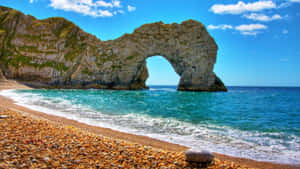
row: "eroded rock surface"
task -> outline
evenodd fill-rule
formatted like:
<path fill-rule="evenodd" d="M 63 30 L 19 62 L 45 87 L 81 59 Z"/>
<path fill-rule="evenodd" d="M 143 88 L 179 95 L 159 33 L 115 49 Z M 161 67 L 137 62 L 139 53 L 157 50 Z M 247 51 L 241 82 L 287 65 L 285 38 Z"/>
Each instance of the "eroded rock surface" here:
<path fill-rule="evenodd" d="M 59 17 L 40 20 L 12 9 L 0 6 L 0 67 L 5 77 L 9 79 L 15 79 L 33 87 L 58 88 L 96 88 L 119 89 L 138 89 L 147 88 L 145 84 L 148 74 L 146 63 L 146 59 L 151 56 L 160 55 L 166 58 L 171 64 L 176 72 L 180 77 L 179 90 L 206 91 L 227 91 L 226 87 L 213 71 L 218 48 L 213 38 L 209 35 L 204 26 L 199 22 L 192 20 L 185 21 L 180 24 L 165 24 L 161 22 L 146 24 L 138 28 L 131 34 L 125 34 L 118 39 L 107 41 L 102 41 L 94 36 L 85 32 L 71 22 Z"/>

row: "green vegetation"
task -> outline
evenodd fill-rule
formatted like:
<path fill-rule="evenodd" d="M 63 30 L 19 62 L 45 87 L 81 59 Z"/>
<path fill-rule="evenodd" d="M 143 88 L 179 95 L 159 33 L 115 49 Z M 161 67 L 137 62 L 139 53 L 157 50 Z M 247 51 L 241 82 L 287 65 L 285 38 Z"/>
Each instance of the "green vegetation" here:
<path fill-rule="evenodd" d="M 78 47 L 77 40 L 77 35 L 76 34 L 78 33 L 74 32 L 70 32 L 72 33 L 68 34 L 68 38 L 66 38 L 65 48 L 66 47 L 70 47 L 76 49 L 74 48 Z"/>
<path fill-rule="evenodd" d="M 189 43 L 190 42 L 186 40 L 182 40 L 181 42 L 180 40 L 180 44 L 187 46 Z"/>
<path fill-rule="evenodd" d="M 38 20 L 34 20 L 33 23 L 32 27 L 33 26 L 34 27 L 47 26 L 48 28 L 49 24 L 49 23 Z"/>
<path fill-rule="evenodd" d="M 5 18 L 2 22 L 3 23 L 9 22 L 8 21 L 8 20 L 15 17 L 15 16 L 19 16 L 20 12 L 16 11 L 18 10 L 11 9 L 8 13 Z"/>
<path fill-rule="evenodd" d="M 57 69 L 59 71 L 66 71 L 68 70 L 68 66 L 67 68 L 64 63 L 52 61 L 48 61 L 44 63 L 43 63 L 38 66 L 40 68 L 47 67 L 51 67 Z"/>
<path fill-rule="evenodd" d="M 98 51 L 98 48 L 96 46 L 90 45 L 90 50 L 93 55 L 97 55 Z"/>
<path fill-rule="evenodd" d="M 1 17 L 7 13 L 7 11 L 1 11 L 0 13 L 0 17 Z"/>
<path fill-rule="evenodd" d="M 131 60 L 136 57 L 132 55 L 130 56 L 129 56 L 125 59 L 127 60 Z"/>
<path fill-rule="evenodd" d="M 64 27 L 63 27 L 61 31 L 60 30 L 60 34 L 59 37 L 62 38 L 66 38 L 69 32 L 71 32 L 71 30 L 76 26 L 72 23 L 70 23 L 66 25 L 69 25 Z"/>
<path fill-rule="evenodd" d="M 35 52 L 35 53 L 39 52 L 39 51 L 36 46 L 22 46 L 17 48 L 19 48 L 19 50 L 29 52 Z"/>
<path fill-rule="evenodd" d="M 19 49 L 17 50 L 21 51 L 33 53 L 49 54 L 54 54 L 57 52 L 47 51 L 43 51 L 37 50 L 39 49 L 35 46 L 22 46 L 17 48 Z"/>
<path fill-rule="evenodd" d="M 86 69 L 82 70 L 82 73 L 85 74 L 89 75 L 89 76 L 93 75 L 93 72 L 91 72 L 87 69 L 89 68 L 84 68 Z"/>
<path fill-rule="evenodd" d="M 137 52 L 132 52 L 134 53 L 130 53 L 132 54 L 125 59 L 128 61 L 138 57 L 140 54 Z M 139 48 L 139 46 L 136 46 L 136 48 Z"/>
<path fill-rule="evenodd" d="M 59 71 L 65 71 L 69 69 L 64 65 L 64 63 L 53 61 L 48 61 L 41 63 L 37 63 L 35 59 L 34 58 L 22 55 L 21 54 L 15 55 L 10 51 L 4 51 L 2 54 L 1 61 L 6 68 L 10 65 L 16 68 L 18 68 L 21 66 L 26 65 L 35 67 L 40 69 L 46 67 L 51 67 L 56 69 Z M 4 56 L 6 57 L 3 57 Z M 11 57 L 12 56 L 14 57 Z"/>
<path fill-rule="evenodd" d="M 9 64 L 17 68 L 20 68 L 18 67 L 22 64 L 27 64 L 27 65 L 31 64 L 31 58 L 20 55 L 18 55 L 12 58 L 8 58 L 7 63 L 6 62 L 7 66 Z"/>
<path fill-rule="evenodd" d="M 49 19 L 43 21 L 47 21 L 50 24 L 54 24 L 54 22 L 56 26 L 57 24 L 57 29 L 54 30 L 54 32 L 58 38 L 66 38 L 71 32 L 72 34 L 72 29 L 76 27 L 72 22 L 68 21 L 63 18 L 59 17 L 54 17 L 56 18 L 47 18 Z"/>
<path fill-rule="evenodd" d="M 33 35 L 25 34 L 23 35 L 16 35 L 19 37 L 23 36 L 24 37 L 29 40 L 38 41 L 42 40 L 41 39 L 41 35 Z"/>
<path fill-rule="evenodd" d="M 101 56 L 100 54 L 100 62 L 103 63 L 110 61 L 112 61 L 112 59 L 113 57 L 105 53 L 104 52 Z"/>
<path fill-rule="evenodd" d="M 115 70 L 116 69 L 120 69 L 122 67 L 119 65 L 112 65 L 112 69 Z"/>
<path fill-rule="evenodd" d="M 66 38 L 65 45 L 66 48 L 70 48 L 70 51 L 64 56 L 66 60 L 68 60 L 72 61 L 76 58 L 81 54 L 82 54 L 85 49 L 87 44 L 85 43 L 79 44 L 77 39 L 78 35 L 78 30 L 76 29 L 77 30 L 72 29 L 76 26 L 71 22 L 67 22 L 63 28 L 61 29 L 60 33 L 59 38 Z"/>
<path fill-rule="evenodd" d="M 80 50 L 76 49 L 78 50 L 73 50 L 69 52 L 65 55 L 64 56 L 65 59 L 68 60 L 72 61 L 80 54 Z"/>
<path fill-rule="evenodd" d="M 9 65 L 14 67 L 18 69 L 23 66 L 29 66 L 40 69 L 47 67 L 55 68 L 59 71 L 66 71 L 69 69 L 64 63 L 56 61 L 49 61 L 42 59 L 34 58 L 36 57 L 25 56 L 24 53 L 35 53 L 39 54 L 43 53 L 50 54 L 57 53 L 54 51 L 40 51 L 37 46 L 33 45 L 26 45 L 19 47 L 16 46 L 11 43 L 13 38 L 24 38 L 25 42 L 28 41 L 34 42 L 49 41 L 41 38 L 48 36 L 53 36 L 53 34 L 49 32 L 43 33 L 44 31 L 38 32 L 40 33 L 35 35 L 25 34 L 16 34 L 16 28 L 12 26 L 9 30 L 9 34 L 5 37 L 2 43 L 4 43 L 0 50 L 1 51 L 0 61 L 7 69 Z M 66 55 L 65 57 L 72 60 L 78 56 L 82 52 L 82 48 L 85 45 L 77 45 L 77 38 L 76 36 L 77 32 L 72 33 L 72 29 L 76 26 L 71 22 L 69 22 L 62 18 L 50 18 L 43 21 L 33 19 L 32 25 L 27 25 L 27 30 L 33 32 L 34 27 L 46 26 L 46 29 L 53 31 L 51 25 L 61 25 L 61 29 L 58 30 L 58 32 L 53 32 L 59 38 L 67 38 L 68 48 L 76 49 Z M 19 15 L 23 14 L 13 9 L 1 11 L 0 16 L 0 35 L 7 32 L 2 26 L 8 25 L 8 22 L 14 21 L 18 22 L 19 21 L 22 23 L 25 20 L 19 20 Z M 51 49 L 55 49 L 55 45 L 51 44 Z M 67 37 L 71 32 L 71 38 Z"/>

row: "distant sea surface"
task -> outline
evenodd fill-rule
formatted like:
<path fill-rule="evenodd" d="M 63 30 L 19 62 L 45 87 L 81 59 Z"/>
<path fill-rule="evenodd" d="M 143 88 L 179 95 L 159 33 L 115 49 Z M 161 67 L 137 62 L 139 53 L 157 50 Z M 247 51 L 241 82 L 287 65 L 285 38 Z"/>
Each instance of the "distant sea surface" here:
<path fill-rule="evenodd" d="M 270 87 L 229 87 L 229 92 L 218 92 L 214 93 L 204 92 L 188 92 L 176 91 L 176 86 L 150 86 L 149 90 L 134 91 L 92 90 L 7 90 L 0 92 L 0 94 L 15 100 L 17 104 L 36 110 L 55 115 L 64 117 L 97 126 L 111 128 L 117 130 L 151 137 L 199 149 L 204 149 L 233 156 L 244 157 L 262 161 L 270 161 L 282 163 L 300 164 L 300 88 Z"/>

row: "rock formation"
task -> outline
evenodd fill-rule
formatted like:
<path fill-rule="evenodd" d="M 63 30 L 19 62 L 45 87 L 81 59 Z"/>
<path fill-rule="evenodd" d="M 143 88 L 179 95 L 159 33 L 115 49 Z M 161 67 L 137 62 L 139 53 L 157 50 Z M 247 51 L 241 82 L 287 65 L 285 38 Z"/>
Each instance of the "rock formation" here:
<path fill-rule="evenodd" d="M 180 78 L 180 82 L 178 86 L 178 90 L 207 91 L 227 91 L 226 87 L 213 71 L 217 53 L 217 46 L 213 38 L 209 35 L 204 26 L 199 22 L 192 20 L 185 21 L 180 24 L 165 24 L 161 22 L 146 24 L 138 28 L 131 34 L 126 34 L 114 40 L 102 41 L 94 36 L 85 32 L 71 22 L 59 17 L 40 20 L 10 8 L 0 6 L 0 67 L 4 75 L 8 79 L 14 79 L 33 87 L 42 88 L 93 88 L 116 89 L 138 89 L 147 88 L 145 84 L 148 74 L 145 60 L 149 57 L 157 55 L 161 55 L 169 61 Z"/>

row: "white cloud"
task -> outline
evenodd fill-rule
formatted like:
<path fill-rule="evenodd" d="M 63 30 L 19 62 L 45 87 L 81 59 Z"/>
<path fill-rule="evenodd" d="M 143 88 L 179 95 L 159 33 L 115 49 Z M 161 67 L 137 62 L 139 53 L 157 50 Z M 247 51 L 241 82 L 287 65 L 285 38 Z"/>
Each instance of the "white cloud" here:
<path fill-rule="evenodd" d="M 136 10 L 136 7 L 128 5 L 128 7 L 127 7 L 129 12 L 132 12 Z"/>
<path fill-rule="evenodd" d="M 267 26 L 262 24 L 250 24 L 248 25 L 244 24 L 242 25 L 236 26 L 235 29 L 241 31 L 251 31 L 263 29 L 267 29 Z"/>
<path fill-rule="evenodd" d="M 294 3 L 300 3 L 300 0 L 287 0 L 285 1 L 280 4 L 279 4 L 277 8 L 280 9 L 281 8 L 285 8 L 289 7 Z"/>
<path fill-rule="evenodd" d="M 112 2 L 113 6 L 119 8 L 123 7 L 121 6 L 121 2 L 118 0 L 116 0 Z"/>
<path fill-rule="evenodd" d="M 284 34 L 288 34 L 288 31 L 289 30 L 285 29 L 281 32 Z"/>
<path fill-rule="evenodd" d="M 221 4 L 216 4 L 212 6 L 210 10 L 214 12 L 216 14 L 240 14 L 246 12 L 252 12 L 263 11 L 261 10 L 276 8 L 276 4 L 270 0 L 266 1 L 258 1 L 251 3 L 245 3 L 242 1 L 240 1 L 236 4 L 231 4 L 227 5 Z"/>
<path fill-rule="evenodd" d="M 276 14 L 272 16 L 271 19 L 273 20 L 282 19 L 282 17 L 278 14 Z"/>
<path fill-rule="evenodd" d="M 258 31 L 261 30 L 267 29 L 267 26 L 262 24 L 251 24 L 247 25 L 243 24 L 243 25 L 236 26 L 235 28 L 238 32 L 239 30 L 241 34 L 244 35 L 256 35 L 261 32 Z"/>
<path fill-rule="evenodd" d="M 97 1 L 95 3 L 96 6 L 105 7 L 111 7 L 112 9 L 113 5 L 114 4 L 106 2 L 101 0 Z"/>
<path fill-rule="evenodd" d="M 113 16 L 113 15 L 110 11 L 106 10 L 98 10 L 99 13 L 98 16 L 103 17 L 108 17 Z"/>
<path fill-rule="evenodd" d="M 260 32 L 254 31 L 244 31 L 240 32 L 242 35 L 247 35 L 254 36 L 258 34 Z"/>
<path fill-rule="evenodd" d="M 268 28 L 266 25 L 260 24 L 253 24 L 245 25 L 247 24 L 240 25 L 233 27 L 232 25 L 224 24 L 219 25 L 215 25 L 209 24 L 207 28 L 211 30 L 218 30 L 216 29 L 224 30 L 228 30 L 232 29 L 237 31 L 241 33 L 239 34 L 246 35 L 256 35 L 260 33 L 261 33 L 261 31 Z"/>
<path fill-rule="evenodd" d="M 285 2 L 284 2 L 280 4 L 279 4 L 277 8 L 280 8 L 278 9 L 282 8 L 286 8 L 290 6 L 291 6 L 292 3 L 287 1 Z"/>
<path fill-rule="evenodd" d="M 223 30 L 230 29 L 234 28 L 230 25 L 225 24 L 219 25 L 210 25 L 212 24 L 208 25 L 208 29 L 214 30 L 215 29 L 222 29 Z"/>
<path fill-rule="evenodd" d="M 30 3 L 32 3 L 36 0 L 30 0 Z"/>
<path fill-rule="evenodd" d="M 50 6 L 56 9 L 64 10 L 65 11 L 71 11 L 94 17 L 110 17 L 118 14 L 119 13 L 124 13 L 124 9 L 123 11 L 122 8 L 121 1 L 117 0 L 113 0 L 109 2 L 108 1 L 100 0 L 95 1 L 91 0 L 50 0 Z M 29 1 L 33 1 L 35 0 L 31 0 Z M 132 8 L 136 9 L 133 7 L 132 7 Z"/>
<path fill-rule="evenodd" d="M 257 21 L 261 21 L 266 22 L 276 20 L 282 19 L 282 17 L 280 15 L 276 14 L 275 14 L 272 16 L 268 16 L 264 14 L 250 13 L 252 14 L 246 14 L 242 16 L 245 17 L 245 18 Z"/>
<path fill-rule="evenodd" d="M 111 1 L 113 2 L 108 2 L 101 0 L 99 0 L 94 3 L 96 6 L 104 7 L 108 7 L 113 8 L 115 7 L 120 8 L 123 6 L 121 6 L 121 2 L 119 0 Z"/>

